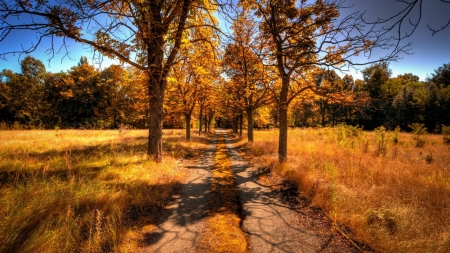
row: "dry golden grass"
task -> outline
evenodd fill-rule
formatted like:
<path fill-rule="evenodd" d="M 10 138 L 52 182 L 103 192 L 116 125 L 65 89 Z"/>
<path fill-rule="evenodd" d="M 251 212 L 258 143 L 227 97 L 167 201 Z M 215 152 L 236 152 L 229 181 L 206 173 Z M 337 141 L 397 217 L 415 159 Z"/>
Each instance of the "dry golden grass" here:
<path fill-rule="evenodd" d="M 215 157 L 215 166 L 213 172 L 213 179 L 211 192 L 209 216 L 206 221 L 206 227 L 200 240 L 199 251 L 204 252 L 248 252 L 247 246 L 247 240 L 245 234 L 240 227 L 241 219 L 239 216 L 239 203 L 236 186 L 234 181 L 233 172 L 230 161 L 228 157 L 227 151 L 223 136 L 220 136 Z"/>
<path fill-rule="evenodd" d="M 164 131 L 165 162 L 158 164 L 148 160 L 146 155 L 147 131 L 131 130 L 98 131 L 78 130 L 54 130 L 52 131 L 0 131 L 0 252 L 125 252 L 137 242 L 137 231 L 143 226 L 152 224 L 155 214 L 171 197 L 173 193 L 184 179 L 186 171 L 177 163 L 180 157 L 197 155 L 196 149 L 204 147 L 200 138 L 188 143 L 183 141 L 183 132 L 176 130 Z"/>
<path fill-rule="evenodd" d="M 393 140 L 394 135 L 391 131 L 385 135 L 387 147 L 386 151 L 380 152 L 380 136 L 375 136 L 375 132 L 357 132 L 348 127 L 341 126 L 334 128 L 289 130 L 288 141 L 289 158 L 287 163 L 281 165 L 276 161 L 278 131 L 260 131 L 255 133 L 255 143 L 247 145 L 260 164 L 268 167 L 296 183 L 300 192 L 311 199 L 313 205 L 320 207 L 337 223 L 351 228 L 356 240 L 365 242 L 376 250 L 383 252 L 450 252 L 450 221 L 448 217 L 450 210 L 450 146 L 445 144 L 441 135 L 427 135 L 424 147 L 417 147 L 412 134 L 400 133 L 397 145 Z"/>

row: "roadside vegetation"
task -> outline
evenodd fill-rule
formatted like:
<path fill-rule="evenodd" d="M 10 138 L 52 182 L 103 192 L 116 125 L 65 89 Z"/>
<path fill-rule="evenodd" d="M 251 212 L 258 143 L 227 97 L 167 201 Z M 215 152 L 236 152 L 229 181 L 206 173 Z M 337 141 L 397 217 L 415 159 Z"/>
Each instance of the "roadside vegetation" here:
<path fill-rule="evenodd" d="M 381 252 L 450 252 L 450 222 L 447 217 L 450 212 L 450 148 L 447 135 L 431 135 L 418 125 L 411 125 L 413 133 L 400 133 L 398 128 L 394 131 L 388 131 L 381 127 L 372 132 L 366 132 L 351 126 L 340 125 L 334 128 L 314 128 L 289 130 L 289 155 L 287 163 L 279 164 L 277 157 L 277 131 L 255 131 L 255 142 L 247 145 L 255 161 L 264 168 L 269 168 L 271 172 L 281 175 L 296 185 L 300 194 L 311 200 L 311 204 L 324 210 L 336 228 L 350 228 L 353 234 L 349 236 L 369 245 L 374 249 Z"/>
<path fill-rule="evenodd" d="M 194 137 L 192 142 L 184 142 L 183 130 L 164 130 L 163 149 L 166 154 L 163 163 L 155 163 L 147 159 L 146 147 L 148 130 L 98 130 L 53 130 L 41 131 L 32 131 L 1 131 L 0 138 L 0 252 L 130 252 L 141 240 L 139 231 L 144 227 L 148 228 L 153 226 L 159 210 L 170 200 L 173 193 L 185 179 L 186 172 L 180 163 L 181 157 L 192 158 L 199 154 L 205 140 L 201 137 Z"/>

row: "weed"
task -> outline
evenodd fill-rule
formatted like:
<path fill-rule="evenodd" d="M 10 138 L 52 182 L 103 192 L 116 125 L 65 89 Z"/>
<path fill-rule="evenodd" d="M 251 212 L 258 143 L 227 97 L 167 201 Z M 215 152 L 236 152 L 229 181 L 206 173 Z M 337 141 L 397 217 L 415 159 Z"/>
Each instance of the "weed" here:
<path fill-rule="evenodd" d="M 413 138 L 416 142 L 416 147 L 422 147 L 425 145 L 426 141 L 427 128 L 426 128 L 424 124 L 420 123 L 413 123 L 407 126 L 412 130 L 413 134 Z"/>
<path fill-rule="evenodd" d="M 338 178 L 337 171 L 332 163 L 328 164 L 325 164 L 325 170 L 328 175 L 329 175 L 331 182 L 331 200 L 332 206 L 331 217 L 334 225 L 335 224 L 337 223 L 338 207 L 338 194 L 337 189 L 338 181 L 337 183 Z"/>
<path fill-rule="evenodd" d="M 378 154 L 385 155 L 387 151 L 388 147 L 388 135 L 385 127 L 383 126 L 377 127 L 374 131 L 376 137 L 377 149 L 378 147 L 377 152 Z"/>
<path fill-rule="evenodd" d="M 401 129 L 400 126 L 396 126 L 396 127 L 393 132 L 393 136 L 392 139 L 394 144 L 397 145 L 399 142 L 399 134 Z"/>
<path fill-rule="evenodd" d="M 433 161 L 433 157 L 431 151 L 430 151 L 428 155 L 426 157 L 426 162 L 427 164 L 431 164 Z"/>
<path fill-rule="evenodd" d="M 387 232 L 391 235 L 395 234 L 395 233 L 397 229 L 397 225 L 393 214 L 389 210 L 382 208 L 378 209 L 370 209 L 366 212 L 366 216 L 367 222 L 369 226 L 377 226 L 387 230 Z"/>
<path fill-rule="evenodd" d="M 369 141 L 367 133 L 365 133 L 363 132 L 360 136 L 360 137 L 362 144 L 363 148 L 362 148 L 363 153 L 367 153 L 369 149 Z"/>

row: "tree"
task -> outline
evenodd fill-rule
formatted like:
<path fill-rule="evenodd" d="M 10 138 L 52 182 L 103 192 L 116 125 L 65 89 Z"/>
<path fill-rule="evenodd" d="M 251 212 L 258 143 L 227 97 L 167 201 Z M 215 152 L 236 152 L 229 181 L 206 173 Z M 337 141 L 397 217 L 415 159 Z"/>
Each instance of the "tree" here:
<path fill-rule="evenodd" d="M 50 42 L 49 55 L 54 55 L 61 48 L 67 52 L 66 41 L 70 39 L 91 46 L 96 52 L 100 53 L 100 58 L 104 56 L 116 59 L 139 69 L 148 75 L 149 109 L 150 119 L 149 123 L 148 156 L 157 161 L 162 161 L 162 136 L 163 104 L 168 74 L 181 46 L 183 32 L 187 29 L 186 20 L 198 9 L 205 11 L 212 11 L 213 7 L 207 2 L 195 2 L 191 0 L 173 0 L 161 1 L 139 0 L 117 1 L 85 0 L 28 1 L 16 0 L 0 0 L 0 42 L 13 32 L 27 30 L 36 32 L 37 40 L 27 47 L 15 51 L 3 53 L 1 55 L 32 52 L 47 38 Z M 62 47 L 55 45 L 55 40 L 58 36 L 62 38 Z"/>
<path fill-rule="evenodd" d="M 90 128 L 95 126 L 97 122 L 96 118 L 97 118 L 96 112 L 102 99 L 101 80 L 100 72 L 96 70 L 94 66 L 83 62 L 82 58 L 79 64 L 71 68 L 68 72 L 68 76 L 59 76 L 66 78 L 58 83 L 62 89 L 59 94 L 63 96 L 58 107 L 61 117 L 61 121 L 63 125 L 74 127 Z"/>
<path fill-rule="evenodd" d="M 169 95 L 174 106 L 172 112 L 183 114 L 185 119 L 186 133 L 186 140 L 191 141 L 191 120 L 194 109 L 199 100 L 199 96 L 204 88 L 210 84 L 217 76 L 217 69 L 219 65 L 216 60 L 216 49 L 220 46 L 220 42 L 214 34 L 214 30 L 210 26 L 214 24 L 214 17 L 206 17 L 188 20 L 190 26 L 197 26 L 190 30 L 188 34 L 183 37 L 185 42 L 181 47 L 180 52 L 177 58 L 177 64 L 173 64 L 169 77 Z"/>
<path fill-rule="evenodd" d="M 432 76 L 430 80 L 439 86 L 441 85 L 446 86 L 444 87 L 450 86 L 450 63 L 447 63 L 435 70 L 435 73 L 432 74 Z"/>
<path fill-rule="evenodd" d="M 258 17 L 261 41 L 269 47 L 261 52 L 265 64 L 276 67 L 277 74 L 281 81 L 281 86 L 277 94 L 279 121 L 280 125 L 278 154 L 280 163 L 287 160 L 287 135 L 288 124 L 287 115 L 289 103 L 299 94 L 305 91 L 310 90 L 321 92 L 321 88 L 314 85 L 312 74 L 318 66 L 339 69 L 344 69 L 356 65 L 368 64 L 365 62 L 357 62 L 355 57 L 361 53 L 369 55 L 375 50 L 386 48 L 392 45 L 390 37 L 376 32 L 382 28 L 377 28 L 376 24 L 367 27 L 358 11 L 345 17 L 340 17 L 340 9 L 345 8 L 343 1 L 335 0 L 299 1 L 293 1 L 265 0 L 261 1 L 247 0 L 242 3 L 243 8 L 252 8 Z M 405 50 L 405 46 L 400 46 L 389 52 L 382 58 L 387 59 L 395 59 L 398 53 Z M 379 61 L 375 60 L 370 63 Z"/>
<path fill-rule="evenodd" d="M 44 81 L 47 73 L 42 62 L 30 56 L 27 56 L 20 62 L 22 73 L 14 73 L 9 70 L 3 70 L 0 76 L 2 84 L 0 104 L 1 116 L 0 121 L 4 121 L 10 124 L 17 122 L 23 125 L 27 125 L 31 127 L 37 127 L 42 124 L 42 116 L 47 111 L 43 99 L 43 93 L 45 89 L 44 85 Z"/>
<path fill-rule="evenodd" d="M 112 65 L 102 71 L 101 76 L 101 95 L 99 103 L 94 110 L 97 116 L 101 117 L 108 121 L 108 125 L 113 128 L 118 128 L 118 122 L 124 123 L 127 118 L 132 118 L 131 107 L 133 103 L 132 94 L 133 91 L 131 86 L 130 77 L 130 73 L 118 65 Z"/>
<path fill-rule="evenodd" d="M 384 34 L 388 33 L 392 31 L 396 32 L 396 40 L 399 42 L 404 39 L 410 37 L 415 31 L 421 22 L 423 22 L 422 16 L 424 7 L 425 8 L 428 6 L 435 6 L 441 2 L 442 8 L 446 8 L 445 4 L 449 4 L 450 2 L 447 0 L 428 0 L 426 4 L 424 0 L 414 0 L 408 1 L 401 0 L 397 1 L 405 5 L 399 12 L 395 13 L 391 16 L 384 18 L 377 18 L 375 22 L 365 21 L 365 23 L 370 24 L 383 24 L 383 32 Z M 450 19 L 445 23 L 440 25 L 440 27 L 434 27 L 427 24 L 428 28 L 432 33 L 434 35 L 439 32 L 447 28 L 450 24 Z"/>
<path fill-rule="evenodd" d="M 233 26 L 234 34 L 232 39 L 232 43 L 228 44 L 225 50 L 224 58 L 222 64 L 225 72 L 231 79 L 227 84 L 226 90 L 231 94 L 235 95 L 234 103 L 240 108 L 239 112 L 245 111 L 247 115 L 247 130 L 248 142 L 253 142 L 254 139 L 253 134 L 253 114 L 256 109 L 265 105 L 269 104 L 272 100 L 265 85 L 267 81 L 265 74 L 264 66 L 255 52 L 255 48 L 251 48 L 257 44 L 253 35 L 255 32 L 255 22 L 244 13 L 235 21 Z"/>

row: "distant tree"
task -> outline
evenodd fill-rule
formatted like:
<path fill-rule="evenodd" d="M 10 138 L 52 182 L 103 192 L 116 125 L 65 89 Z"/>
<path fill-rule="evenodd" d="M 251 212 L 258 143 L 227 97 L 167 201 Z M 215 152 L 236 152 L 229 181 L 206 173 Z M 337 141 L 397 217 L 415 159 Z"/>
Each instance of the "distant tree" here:
<path fill-rule="evenodd" d="M 374 64 L 362 70 L 363 77 L 364 81 L 364 85 L 363 90 L 368 92 L 370 100 L 365 109 L 365 114 L 370 118 L 361 123 L 371 130 L 382 125 L 386 120 L 387 114 L 392 103 L 393 102 L 384 97 L 383 89 L 383 85 L 390 79 L 391 74 L 391 70 L 386 62 L 382 62 L 380 63 Z"/>
<path fill-rule="evenodd" d="M 272 102 L 272 99 L 266 85 L 268 76 L 265 73 L 264 66 L 255 52 L 254 46 L 258 46 L 254 36 L 256 27 L 255 22 L 244 13 L 234 22 L 233 29 L 233 38 L 231 43 L 226 46 L 222 64 L 225 72 L 231 79 L 230 81 L 225 83 L 227 92 L 233 95 L 233 103 L 238 107 L 237 111 L 240 118 L 242 110 L 247 114 L 247 136 L 248 142 L 254 142 L 253 131 L 254 124 L 253 119 L 254 111 L 259 108 Z"/>
<path fill-rule="evenodd" d="M 126 123 L 133 119 L 134 114 L 131 109 L 134 102 L 132 96 L 133 88 L 130 79 L 130 73 L 122 67 L 118 65 L 112 65 L 101 72 L 100 89 L 100 96 L 99 101 L 94 110 L 97 116 L 105 119 L 110 127 L 115 129 L 119 127 L 119 123 Z"/>
<path fill-rule="evenodd" d="M 102 93 L 100 85 L 101 84 L 100 77 L 100 72 L 95 69 L 95 67 L 87 63 L 83 63 L 81 60 L 79 65 L 72 67 L 68 72 L 67 80 L 63 80 L 59 83 L 64 85 L 65 91 L 61 92 L 61 95 L 65 98 L 59 102 L 61 102 L 59 107 L 61 118 L 63 125 L 68 125 L 74 127 L 95 127 L 97 118 L 96 111 L 102 98 Z"/>
<path fill-rule="evenodd" d="M 439 86 L 441 85 L 446 86 L 444 87 L 450 86 L 450 63 L 446 63 L 448 64 L 444 64 L 437 69 L 436 69 L 432 75 L 430 80 Z"/>
<path fill-rule="evenodd" d="M 191 141 L 191 122 L 193 113 L 196 105 L 198 104 L 200 95 L 205 92 L 204 88 L 212 83 L 211 80 L 217 79 L 218 71 L 220 64 L 217 55 L 217 50 L 220 46 L 220 40 L 214 33 L 214 29 L 211 27 L 215 22 L 213 17 L 206 16 L 202 18 L 194 18 L 187 20 L 189 26 L 197 26 L 184 36 L 184 42 L 180 49 L 179 55 L 176 60 L 177 64 L 173 65 L 169 74 L 168 85 L 168 96 L 172 104 L 171 113 L 184 115 L 186 131 L 186 140 Z M 206 93 L 205 96 L 211 95 Z"/>
<path fill-rule="evenodd" d="M 42 117 L 47 111 L 43 98 L 43 94 L 45 89 L 44 82 L 47 73 L 42 62 L 30 56 L 28 56 L 20 62 L 22 73 L 14 73 L 10 70 L 3 70 L 0 76 L 1 85 L 0 96 L 0 122 L 6 122 L 9 124 L 16 122 L 28 127 L 37 127 L 43 124 Z"/>

